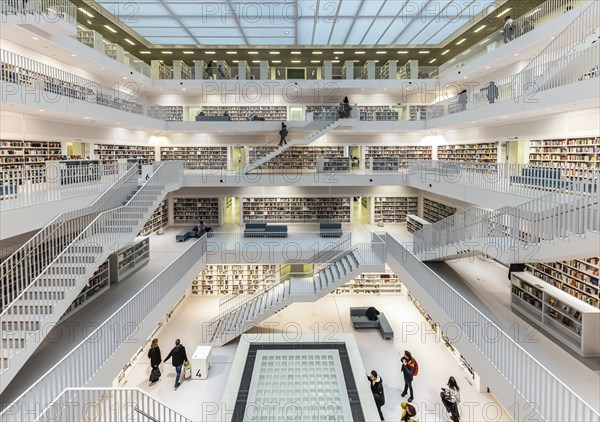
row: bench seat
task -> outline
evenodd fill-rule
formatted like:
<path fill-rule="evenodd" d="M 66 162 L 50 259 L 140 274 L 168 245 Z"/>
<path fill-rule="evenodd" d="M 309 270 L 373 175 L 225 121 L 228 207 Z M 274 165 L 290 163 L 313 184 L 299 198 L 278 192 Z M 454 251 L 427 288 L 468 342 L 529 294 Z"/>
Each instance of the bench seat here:
<path fill-rule="evenodd" d="M 194 231 L 194 227 L 190 228 L 187 228 L 183 230 L 176 235 L 176 241 L 185 241 L 189 238 L 195 236 L 196 232 Z"/>
<path fill-rule="evenodd" d="M 373 328 L 378 329 L 384 339 L 393 339 L 394 333 L 391 326 L 384 313 L 380 312 L 376 321 L 369 320 L 366 316 L 367 307 L 351 307 L 350 312 L 351 319 L 354 329 L 360 329 Z"/>

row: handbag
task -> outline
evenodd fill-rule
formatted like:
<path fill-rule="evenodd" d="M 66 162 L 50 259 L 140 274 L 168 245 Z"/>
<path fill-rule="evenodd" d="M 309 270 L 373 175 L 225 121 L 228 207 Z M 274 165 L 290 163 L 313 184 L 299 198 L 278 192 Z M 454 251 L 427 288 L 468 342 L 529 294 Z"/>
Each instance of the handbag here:
<path fill-rule="evenodd" d="M 160 370 L 157 365 L 157 367 L 152 368 L 152 369 L 149 380 L 151 382 L 156 382 L 160 378 L 161 374 Z"/>
<path fill-rule="evenodd" d="M 192 375 L 192 370 L 191 365 L 189 361 L 185 361 L 184 364 L 184 378 L 186 379 L 190 379 Z"/>

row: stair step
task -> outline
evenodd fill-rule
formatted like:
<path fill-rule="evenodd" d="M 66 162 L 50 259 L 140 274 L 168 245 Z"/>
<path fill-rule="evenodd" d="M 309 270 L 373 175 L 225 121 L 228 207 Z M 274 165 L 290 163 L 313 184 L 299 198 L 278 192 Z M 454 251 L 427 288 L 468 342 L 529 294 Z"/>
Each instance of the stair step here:
<path fill-rule="evenodd" d="M 8 321 L 12 319 L 11 317 L 17 318 L 21 316 L 28 315 L 47 315 L 52 314 L 53 310 L 53 305 L 45 303 L 41 305 L 38 301 L 24 300 L 19 299 L 7 310 L 7 314 L 2 317 L 2 321 Z"/>
<path fill-rule="evenodd" d="M 65 293 L 64 289 L 58 290 L 32 290 L 31 288 L 26 291 L 22 293 L 22 298 L 26 300 L 42 300 L 46 301 L 48 300 L 57 301 L 61 301 L 65 299 Z"/>
<path fill-rule="evenodd" d="M 1 344 L 3 349 L 21 349 L 25 347 L 26 345 L 26 339 L 24 338 L 4 338 L 0 341 L 0 345 Z"/>

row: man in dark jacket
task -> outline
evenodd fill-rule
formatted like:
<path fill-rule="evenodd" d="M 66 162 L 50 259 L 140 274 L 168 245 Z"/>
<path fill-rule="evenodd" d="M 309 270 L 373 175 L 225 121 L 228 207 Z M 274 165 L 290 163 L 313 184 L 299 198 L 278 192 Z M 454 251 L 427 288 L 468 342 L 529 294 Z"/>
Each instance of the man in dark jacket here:
<path fill-rule="evenodd" d="M 183 363 L 188 360 L 186 352 L 185 347 L 181 344 L 179 338 L 175 342 L 175 347 L 170 351 L 168 355 L 164 360 L 165 363 L 172 357 L 172 365 L 175 367 L 176 371 L 175 390 L 179 389 L 180 383 L 179 381 L 180 379 Z"/>
<path fill-rule="evenodd" d="M 371 321 L 377 321 L 378 319 L 378 315 L 381 313 L 374 307 L 370 307 L 366 310 L 365 314 L 367 318 Z"/>
<path fill-rule="evenodd" d="M 370 380 L 370 385 L 373 396 L 380 416 L 381 421 L 384 421 L 384 417 L 382 413 L 381 407 L 385 404 L 385 399 L 382 379 L 377 373 L 375 370 L 372 370 L 370 375 L 368 377 L 369 382 Z"/>
<path fill-rule="evenodd" d="M 401 360 L 402 362 L 402 367 L 401 369 L 404 377 L 405 385 L 403 392 L 400 396 L 405 397 L 408 391 L 410 391 L 410 396 L 408 400 L 409 403 L 414 400 L 414 395 L 412 383 L 413 381 L 415 366 L 411 353 L 409 351 L 405 351 L 404 355 Z"/>

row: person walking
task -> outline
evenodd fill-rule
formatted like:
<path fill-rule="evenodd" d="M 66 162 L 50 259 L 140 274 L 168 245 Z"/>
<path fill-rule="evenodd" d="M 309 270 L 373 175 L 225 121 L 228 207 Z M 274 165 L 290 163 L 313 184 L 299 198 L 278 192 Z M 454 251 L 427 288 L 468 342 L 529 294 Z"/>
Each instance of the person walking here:
<path fill-rule="evenodd" d="M 280 131 L 279 132 L 280 137 L 280 141 L 278 145 L 281 146 L 285 144 L 287 144 L 286 137 L 288 134 L 287 126 L 286 126 L 284 122 L 282 122 Z"/>
<path fill-rule="evenodd" d="M 413 358 L 409 351 L 405 351 L 404 355 L 401 359 L 402 363 L 402 368 L 401 368 L 405 382 L 405 386 L 403 391 L 400 397 L 405 397 L 409 391 L 410 393 L 408 401 L 409 403 L 414 400 L 413 381 L 415 373 L 416 363 Z"/>
<path fill-rule="evenodd" d="M 226 76 L 224 72 L 223 66 L 220 63 L 217 68 L 217 79 L 226 79 Z"/>
<path fill-rule="evenodd" d="M 159 365 L 162 360 L 161 353 L 160 349 L 158 345 L 158 339 L 153 339 L 150 348 L 148 352 L 148 358 L 150 359 L 151 369 L 151 373 L 149 379 L 150 383 L 155 383 L 159 379 L 161 374 L 159 369 Z"/>
<path fill-rule="evenodd" d="M 186 352 L 185 347 L 181 344 L 180 339 L 176 339 L 175 346 L 170 352 L 163 362 L 167 362 L 172 357 L 172 364 L 176 370 L 176 374 L 175 385 L 174 389 L 177 390 L 180 385 L 180 381 L 181 373 L 184 362 L 189 361 Z"/>
<path fill-rule="evenodd" d="M 381 378 L 375 370 L 372 370 L 370 374 L 366 377 L 370 382 L 370 386 L 379 414 L 381 421 L 384 421 L 384 417 L 381 408 L 385 403 L 385 397 L 384 393 L 383 382 Z"/>
<path fill-rule="evenodd" d="M 453 422 L 460 422 L 460 416 L 458 406 L 460 402 L 460 389 L 454 377 L 451 376 L 447 383 L 447 387 L 442 387 L 442 391 L 440 394 L 443 403 L 447 411 L 451 414 L 451 418 Z"/>
<path fill-rule="evenodd" d="M 503 34 L 503 39 L 505 44 L 513 40 L 514 38 L 514 28 L 515 30 L 514 20 L 513 20 L 510 16 L 510 15 L 505 17 L 505 21 L 502 32 Z"/>
<path fill-rule="evenodd" d="M 459 109 L 461 112 L 466 110 L 466 108 L 468 100 L 467 90 L 462 90 L 459 94 L 458 98 L 459 108 Z"/>
<path fill-rule="evenodd" d="M 491 81 L 487 87 L 487 96 L 489 104 L 493 104 L 499 97 L 499 92 L 498 87 L 495 83 L 495 82 Z"/>
<path fill-rule="evenodd" d="M 416 422 L 414 421 L 416 420 L 412 418 L 417 414 L 416 408 L 412 405 L 405 402 L 401 402 L 401 407 L 403 411 L 400 421 L 403 422 Z"/>
<path fill-rule="evenodd" d="M 207 78 L 210 79 L 214 79 L 214 75 L 213 62 L 211 61 L 210 60 L 206 68 Z"/>

